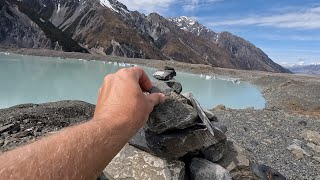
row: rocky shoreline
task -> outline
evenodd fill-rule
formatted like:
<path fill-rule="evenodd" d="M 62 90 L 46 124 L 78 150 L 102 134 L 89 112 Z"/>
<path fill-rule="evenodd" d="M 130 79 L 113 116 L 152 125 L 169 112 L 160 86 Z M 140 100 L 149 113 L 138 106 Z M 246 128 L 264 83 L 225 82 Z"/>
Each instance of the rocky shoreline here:
<path fill-rule="evenodd" d="M 320 137 L 319 133 L 320 125 L 320 77 L 285 74 L 273 74 L 264 72 L 235 70 L 215 68 L 203 65 L 186 64 L 170 61 L 161 61 L 153 60 L 141 61 L 141 59 L 128 59 L 113 57 L 104 57 L 87 54 L 70 53 L 42 50 L 5 50 L 13 53 L 71 58 L 93 59 L 99 60 L 125 62 L 162 69 L 166 65 L 174 67 L 178 70 L 215 76 L 223 76 L 243 79 L 259 86 L 267 102 L 267 107 L 263 110 L 248 109 L 244 110 L 234 110 L 220 106 L 212 110 L 215 117 L 229 129 L 226 133 L 228 140 L 228 146 L 224 149 L 231 149 L 226 153 L 234 156 L 249 169 L 249 160 L 274 168 L 289 179 L 314 179 L 319 180 L 320 176 Z M 92 117 L 94 106 L 84 102 L 72 101 L 65 101 L 54 103 L 48 103 L 40 105 L 21 105 L 6 109 L 0 110 L 0 129 L 1 137 L 0 142 L 2 152 L 34 140 L 68 126 L 88 120 Z M 157 171 L 171 172 L 167 162 L 156 156 L 148 154 L 127 144 L 125 151 L 134 152 L 162 163 L 162 169 L 156 168 Z M 248 173 L 248 169 L 244 170 L 240 168 L 239 172 Z M 230 164 L 226 165 L 220 164 L 226 169 Z M 178 163 L 173 170 L 182 165 Z M 187 167 L 186 171 L 190 173 Z M 69 112 L 72 108 L 74 111 Z"/>

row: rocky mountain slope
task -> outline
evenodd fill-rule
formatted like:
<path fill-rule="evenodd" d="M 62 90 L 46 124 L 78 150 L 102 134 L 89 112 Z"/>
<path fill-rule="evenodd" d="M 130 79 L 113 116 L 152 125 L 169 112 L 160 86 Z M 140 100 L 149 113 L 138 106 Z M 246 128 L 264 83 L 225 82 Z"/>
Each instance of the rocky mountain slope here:
<path fill-rule="evenodd" d="M 196 21 L 192 20 L 192 19 L 185 16 L 182 16 L 178 18 L 169 18 L 168 20 L 174 23 L 181 29 L 185 31 L 193 33 L 193 34 L 210 40 L 216 44 L 221 48 L 225 49 L 229 54 L 235 56 L 237 60 L 237 62 L 242 68 L 247 70 L 254 69 L 265 71 L 272 71 L 285 72 L 289 73 L 290 71 L 275 63 L 266 55 L 263 51 L 244 39 L 234 35 L 228 32 L 217 33 L 207 28 Z"/>
<path fill-rule="evenodd" d="M 297 65 L 288 67 L 286 67 L 290 70 L 295 73 L 302 74 L 319 75 L 320 75 L 320 64 L 313 64 L 311 65 Z"/>
<path fill-rule="evenodd" d="M 0 1 L 0 25 L 1 23 L 0 32 L 0 45 L 14 45 L 18 47 L 27 48 L 40 48 L 60 50 L 78 52 L 89 52 L 83 48 L 75 41 L 67 35 L 57 28 L 49 21 L 41 17 L 35 12 L 30 8 L 26 7 L 23 3 L 16 1 L 10 0 L 5 1 Z"/>
<path fill-rule="evenodd" d="M 16 35 L 9 33 L 16 32 L 14 28 L 1 30 L 4 37 L 14 37 L 19 36 L 26 41 L 35 41 L 34 45 L 23 46 L 19 45 L 19 47 L 35 48 L 47 48 L 68 51 L 83 51 L 84 48 L 93 54 L 123 56 L 122 57 L 167 60 L 173 60 L 190 63 L 211 65 L 215 67 L 219 67 L 237 69 L 258 70 L 274 72 L 290 72 L 270 60 L 263 52 L 244 40 L 227 33 L 216 33 L 208 29 L 196 22 L 194 24 L 195 30 L 193 31 L 183 28 L 176 23 L 171 19 L 167 19 L 155 13 L 153 13 L 147 16 L 136 11 L 129 11 L 126 6 L 115 0 L 23 0 L 19 1 L 11 0 L 6 2 L 12 7 L 16 7 L 17 4 L 22 14 L 28 17 L 28 20 L 13 21 L 14 19 L 7 18 L 7 21 L 11 23 L 15 22 L 17 27 L 24 27 L 19 25 L 28 22 L 38 25 L 32 27 L 34 32 L 30 32 L 28 37 L 25 33 L 20 32 Z M 35 38 L 51 39 L 49 40 L 62 47 L 55 47 Z M 7 44 L 21 44 L 20 42 L 5 40 L 0 39 L 0 45 Z M 1 12 L 7 16 L 6 10 L 3 7 Z M 38 35 L 42 30 L 43 36 Z M 69 45 L 73 48 L 64 48 Z"/>

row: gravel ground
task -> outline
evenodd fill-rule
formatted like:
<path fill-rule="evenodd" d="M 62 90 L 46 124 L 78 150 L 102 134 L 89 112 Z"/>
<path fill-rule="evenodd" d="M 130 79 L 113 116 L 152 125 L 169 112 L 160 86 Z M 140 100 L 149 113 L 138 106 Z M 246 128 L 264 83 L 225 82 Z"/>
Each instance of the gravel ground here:
<path fill-rule="evenodd" d="M 291 115 L 282 111 L 254 110 L 213 110 L 214 113 L 222 123 L 224 123 L 228 128 L 227 136 L 243 146 L 254 158 L 258 163 L 265 164 L 274 168 L 290 179 L 314 179 L 320 175 L 320 162 L 314 159 L 314 157 L 320 157 L 320 154 L 307 147 L 303 147 L 311 156 L 305 156 L 301 159 L 297 159 L 287 148 L 296 139 L 303 141 L 306 146 L 307 143 L 300 135 L 304 129 L 311 130 L 320 132 L 320 118 L 317 118 L 300 115 Z"/>

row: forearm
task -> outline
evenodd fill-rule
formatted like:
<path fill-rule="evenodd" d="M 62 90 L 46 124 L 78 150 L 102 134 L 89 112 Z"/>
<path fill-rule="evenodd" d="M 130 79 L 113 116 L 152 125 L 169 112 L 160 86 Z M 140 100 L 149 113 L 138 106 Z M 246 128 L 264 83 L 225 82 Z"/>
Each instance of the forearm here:
<path fill-rule="evenodd" d="M 0 177 L 6 179 L 12 178 L 17 179 L 92 179 L 99 175 L 103 169 L 112 159 L 132 136 L 132 132 L 126 130 L 126 125 L 119 124 L 111 119 L 107 121 L 92 120 L 77 126 L 68 128 L 56 134 L 29 145 L 4 154 L 0 156 Z"/>

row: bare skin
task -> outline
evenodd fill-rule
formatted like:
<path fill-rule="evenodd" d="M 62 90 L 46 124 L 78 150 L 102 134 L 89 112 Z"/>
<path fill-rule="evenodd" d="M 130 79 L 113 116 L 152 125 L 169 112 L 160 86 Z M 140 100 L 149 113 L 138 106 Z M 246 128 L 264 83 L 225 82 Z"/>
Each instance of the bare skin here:
<path fill-rule="evenodd" d="M 123 69 L 114 74 L 106 76 L 103 84 L 99 91 L 98 101 L 93 119 L 90 121 L 73 127 L 67 128 L 54 135 L 42 139 L 36 142 L 9 152 L 4 153 L 0 157 L 0 179 L 96 179 L 97 177 L 110 162 L 113 158 L 139 129 L 145 124 L 154 107 L 165 100 L 164 94 L 152 94 L 148 95 L 144 93 L 152 87 L 151 81 L 142 69 L 137 67 L 127 69 Z"/>

